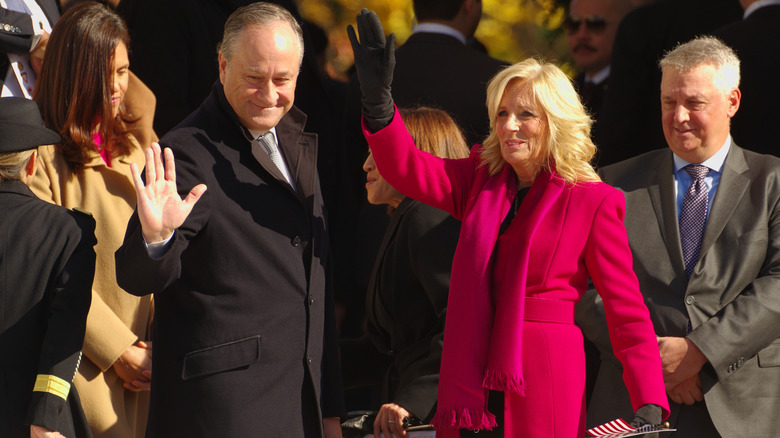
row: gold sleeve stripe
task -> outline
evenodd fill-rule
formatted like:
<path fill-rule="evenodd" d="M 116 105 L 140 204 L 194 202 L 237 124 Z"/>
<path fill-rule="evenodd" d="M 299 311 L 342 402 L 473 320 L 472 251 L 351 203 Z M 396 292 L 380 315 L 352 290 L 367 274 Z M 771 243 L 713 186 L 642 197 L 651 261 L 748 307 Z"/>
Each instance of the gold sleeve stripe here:
<path fill-rule="evenodd" d="M 36 381 L 33 390 L 35 392 L 41 392 L 50 393 L 66 400 L 70 387 L 70 383 L 56 376 L 50 375 L 37 375 Z"/>

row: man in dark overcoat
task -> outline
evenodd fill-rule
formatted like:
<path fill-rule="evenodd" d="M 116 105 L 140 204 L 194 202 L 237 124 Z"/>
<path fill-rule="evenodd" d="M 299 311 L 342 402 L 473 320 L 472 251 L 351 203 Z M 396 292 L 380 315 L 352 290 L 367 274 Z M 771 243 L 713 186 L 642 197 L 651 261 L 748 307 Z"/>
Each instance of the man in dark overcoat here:
<path fill-rule="evenodd" d="M 164 165 L 158 145 L 147 151 L 146 184 L 135 169 L 138 198 L 137 212 L 129 222 L 125 240 L 116 257 L 118 282 L 127 292 L 138 294 L 155 293 L 154 355 L 148 437 L 233 437 L 246 436 L 301 437 L 341 436 L 338 418 L 343 412 L 342 389 L 331 291 L 327 280 L 330 261 L 324 208 L 316 170 L 317 136 L 302 131 L 307 117 L 292 104 L 303 51 L 300 26 L 285 9 L 262 1 L 239 9 L 228 18 L 219 51 L 219 79 L 202 106 L 160 140 L 165 148 Z"/>
<path fill-rule="evenodd" d="M 36 103 L 21 97 L 0 98 L 0 237 L 0 352 L 0 429 L 0 436 L 7 438 L 49 437 L 64 436 L 71 438 L 91 437 L 76 391 L 71 385 L 80 361 L 95 265 L 95 223 L 90 215 L 69 210 L 38 199 L 26 185 L 31 182 L 36 170 L 37 146 L 60 142 L 59 135 L 45 127 Z"/>

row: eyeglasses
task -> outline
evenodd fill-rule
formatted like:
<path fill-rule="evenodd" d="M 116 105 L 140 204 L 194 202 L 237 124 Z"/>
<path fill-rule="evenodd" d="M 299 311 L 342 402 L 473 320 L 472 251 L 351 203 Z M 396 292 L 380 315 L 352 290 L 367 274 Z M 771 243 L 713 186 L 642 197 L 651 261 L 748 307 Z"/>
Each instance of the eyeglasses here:
<path fill-rule="evenodd" d="M 602 32 L 606 28 L 607 22 L 604 17 L 596 15 L 590 15 L 580 18 L 570 16 L 565 19 L 564 26 L 568 33 L 572 34 L 577 32 L 583 23 L 585 24 L 585 28 L 590 32 L 597 33 Z"/>

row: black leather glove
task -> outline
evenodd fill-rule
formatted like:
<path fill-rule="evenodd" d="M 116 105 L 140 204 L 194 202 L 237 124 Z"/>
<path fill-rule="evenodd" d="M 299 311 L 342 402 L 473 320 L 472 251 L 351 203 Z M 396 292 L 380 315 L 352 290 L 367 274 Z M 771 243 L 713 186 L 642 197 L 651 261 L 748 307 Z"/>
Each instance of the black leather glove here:
<path fill-rule="evenodd" d="M 656 425 L 662 422 L 662 409 L 660 406 L 653 404 L 647 404 L 640 407 L 636 412 L 634 417 L 630 422 L 630 426 L 637 428 L 646 425 Z"/>
<path fill-rule="evenodd" d="M 359 43 L 353 27 L 348 24 L 347 31 L 353 50 L 356 70 L 362 94 L 362 110 L 366 124 L 369 130 L 376 132 L 388 125 L 393 118 L 394 110 L 390 87 L 392 82 L 393 72 L 395 64 L 394 47 L 395 35 L 391 34 L 386 40 L 382 26 L 375 12 L 363 8 L 356 18 L 360 41 Z"/>

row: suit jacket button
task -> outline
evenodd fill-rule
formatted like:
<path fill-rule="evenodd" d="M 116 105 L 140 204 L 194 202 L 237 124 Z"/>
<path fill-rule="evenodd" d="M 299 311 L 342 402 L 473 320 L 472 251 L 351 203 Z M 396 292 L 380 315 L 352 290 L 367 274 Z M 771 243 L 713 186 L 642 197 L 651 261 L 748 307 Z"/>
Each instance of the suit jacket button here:
<path fill-rule="evenodd" d="M 695 297 L 691 296 L 687 296 L 685 301 L 686 303 L 686 304 L 690 305 L 694 304 L 695 300 Z"/>
<path fill-rule="evenodd" d="M 291 244 L 295 247 L 297 247 L 300 245 L 301 241 L 301 240 L 300 236 L 296 236 L 291 240 Z"/>
<path fill-rule="evenodd" d="M 307 355 L 307 363 L 310 364 L 312 363 L 312 360 L 310 355 Z"/>

